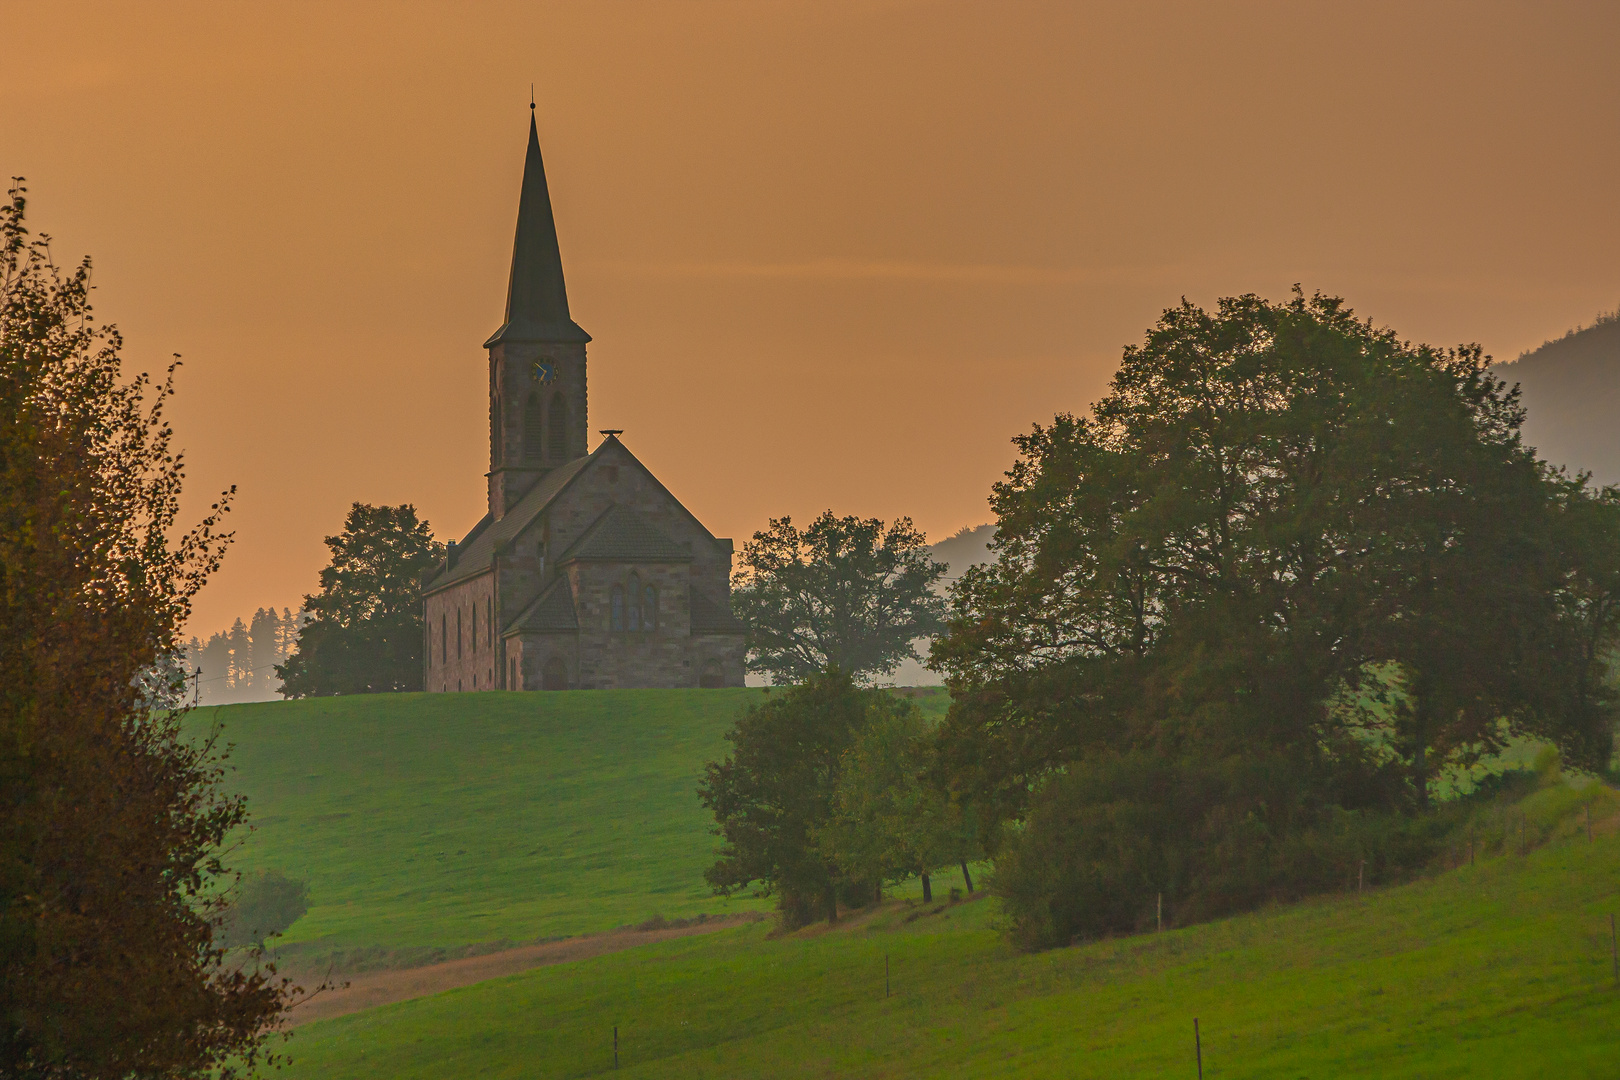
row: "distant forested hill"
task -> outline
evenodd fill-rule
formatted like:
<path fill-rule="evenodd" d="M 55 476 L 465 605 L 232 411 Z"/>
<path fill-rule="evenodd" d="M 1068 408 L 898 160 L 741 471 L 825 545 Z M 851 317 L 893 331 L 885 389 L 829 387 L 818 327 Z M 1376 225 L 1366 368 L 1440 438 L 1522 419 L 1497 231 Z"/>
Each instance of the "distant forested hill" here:
<path fill-rule="evenodd" d="M 995 535 L 995 525 L 988 523 L 964 529 L 928 547 L 933 560 L 946 563 L 949 568 L 938 587 L 942 593 L 974 564 L 991 562 L 993 558 L 987 546 Z M 879 681 L 901 686 L 939 685 L 942 681 L 939 675 L 916 661 L 905 661 L 896 672 Z M 923 640 L 919 651 L 926 657 L 927 641 Z"/>
<path fill-rule="evenodd" d="M 988 546 L 995 534 L 995 525 L 987 523 L 973 528 L 964 528 L 948 538 L 930 546 L 930 552 L 934 560 L 946 563 L 949 569 L 943 580 L 944 584 L 955 582 L 971 565 L 993 561 Z"/>
<path fill-rule="evenodd" d="M 1575 330 L 1519 357 L 1515 362 L 1496 366 L 1496 373 L 1510 383 L 1520 383 L 1528 416 L 1525 428 L 1526 441 L 1537 448 L 1541 458 L 1574 470 L 1589 469 L 1598 483 L 1620 485 L 1620 309 L 1600 317 L 1594 325 Z"/>

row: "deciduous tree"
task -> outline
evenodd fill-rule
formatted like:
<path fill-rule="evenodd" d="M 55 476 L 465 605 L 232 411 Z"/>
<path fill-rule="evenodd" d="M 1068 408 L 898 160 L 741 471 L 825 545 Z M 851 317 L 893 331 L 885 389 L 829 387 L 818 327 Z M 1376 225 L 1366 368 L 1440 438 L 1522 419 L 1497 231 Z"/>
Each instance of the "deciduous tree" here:
<path fill-rule="evenodd" d="M 1610 497 L 1552 472 L 1521 442 L 1518 394 L 1491 376 L 1481 350 L 1416 347 L 1357 318 L 1336 299 L 1298 294 L 1282 305 L 1251 296 L 1224 299 L 1213 313 L 1183 302 L 1127 353 L 1110 391 L 1087 418 L 1062 416 L 1016 440 L 1021 455 L 994 494 L 996 563 L 969 571 L 958 585 L 948 631 L 931 652 L 954 694 L 943 743 L 954 783 L 994 819 L 1019 816 L 1049 775 L 1068 772 L 1066 809 L 1037 821 L 1037 830 L 1089 819 L 1084 799 L 1119 799 L 1118 779 L 1148 760 L 1200 783 L 1203 822 L 1188 830 L 1236 844 L 1274 844 L 1337 809 L 1422 807 L 1437 769 L 1496 750 L 1513 734 L 1545 737 L 1585 768 L 1607 766 L 1615 705 L 1596 658 L 1614 642 L 1612 575 L 1592 553 L 1617 542 Z"/>
<path fill-rule="evenodd" d="M 904 707 L 886 692 L 861 688 L 843 672 L 827 671 L 749 707 L 726 737 L 734 749 L 724 761 L 708 763 L 698 795 L 713 813 L 723 842 L 718 861 L 704 875 L 722 896 L 757 885 L 765 895 L 777 895 L 784 923 L 796 927 L 822 916 L 836 921 L 838 889 L 848 879 L 844 871 L 815 841 L 816 832 L 830 822 L 841 757 L 865 725 Z"/>
<path fill-rule="evenodd" d="M 903 703 L 869 720 L 841 758 L 829 822 L 814 832 L 816 841 L 828 858 L 846 874 L 863 881 L 898 882 L 914 877 L 921 878 L 925 903 L 932 900 L 931 874 L 942 866 L 963 865 L 964 881 L 970 883 L 964 863 L 979 856 L 973 824 L 929 775 L 934 765 L 934 731 L 917 709 Z"/>
<path fill-rule="evenodd" d="M 300 629 L 296 653 L 275 670 L 284 682 L 279 692 L 288 697 L 408 691 L 422 689 L 423 610 L 418 581 L 422 571 L 443 557 L 443 549 L 411 505 L 375 506 L 355 503 L 347 515 L 342 534 L 325 538 L 333 559 L 320 575 L 321 593 L 306 596 L 303 610 L 309 616 Z"/>
<path fill-rule="evenodd" d="M 799 682 L 831 666 L 860 680 L 893 672 L 904 660 L 916 658 L 914 642 L 938 631 L 947 605 L 933 588 L 948 568 L 930 558 L 924 535 L 905 517 L 886 526 L 880 519 L 836 518 L 829 509 L 801 532 L 788 517 L 771 520 L 770 527 L 745 544 L 732 592 L 734 610 L 748 628 L 749 669 L 767 673 L 777 682 Z"/>
<path fill-rule="evenodd" d="M 264 1058 L 263 1040 L 285 1004 L 271 970 L 226 968 L 214 935 L 223 840 L 245 817 L 245 803 L 217 788 L 222 761 L 214 743 L 186 738 L 178 713 L 161 707 L 181 694 L 182 669 L 171 663 L 192 597 L 219 563 L 228 535 L 218 531 L 227 502 L 223 497 L 198 525 L 173 537 L 184 470 L 162 407 L 174 391 L 174 365 L 163 382 L 122 378 L 119 334 L 91 320 L 88 259 L 66 274 L 52 262 L 45 238 L 28 239 L 20 184 L 0 211 L 0 1076 L 109 1078 L 238 1075 Z"/>

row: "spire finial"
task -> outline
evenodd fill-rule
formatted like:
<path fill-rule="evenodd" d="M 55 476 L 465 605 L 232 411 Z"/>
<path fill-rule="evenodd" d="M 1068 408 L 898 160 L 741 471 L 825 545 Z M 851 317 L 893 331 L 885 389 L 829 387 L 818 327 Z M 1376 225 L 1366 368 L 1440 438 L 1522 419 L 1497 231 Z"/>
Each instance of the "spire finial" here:
<path fill-rule="evenodd" d="M 534 85 L 535 84 L 531 83 L 531 113 L 535 110 L 536 106 L 535 104 Z"/>

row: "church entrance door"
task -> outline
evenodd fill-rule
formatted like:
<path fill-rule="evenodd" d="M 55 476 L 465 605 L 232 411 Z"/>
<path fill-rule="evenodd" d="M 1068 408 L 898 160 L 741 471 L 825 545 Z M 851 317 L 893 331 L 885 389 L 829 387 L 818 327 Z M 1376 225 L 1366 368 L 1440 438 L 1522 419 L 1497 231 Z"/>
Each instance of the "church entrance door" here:
<path fill-rule="evenodd" d="M 542 686 L 544 690 L 568 690 L 568 675 L 566 662 L 563 658 L 554 656 L 547 661 L 544 668 Z"/>

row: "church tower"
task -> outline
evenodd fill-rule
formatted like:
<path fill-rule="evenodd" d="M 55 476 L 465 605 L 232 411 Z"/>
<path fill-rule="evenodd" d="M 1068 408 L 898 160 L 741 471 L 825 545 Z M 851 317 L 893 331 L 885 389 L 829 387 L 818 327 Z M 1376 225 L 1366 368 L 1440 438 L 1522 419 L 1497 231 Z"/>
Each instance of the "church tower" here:
<path fill-rule="evenodd" d="M 570 318 L 556 228 L 531 104 L 531 118 L 504 323 L 484 344 L 489 354 L 490 430 L 489 514 L 498 522 L 546 472 L 587 454 L 586 332 Z"/>

